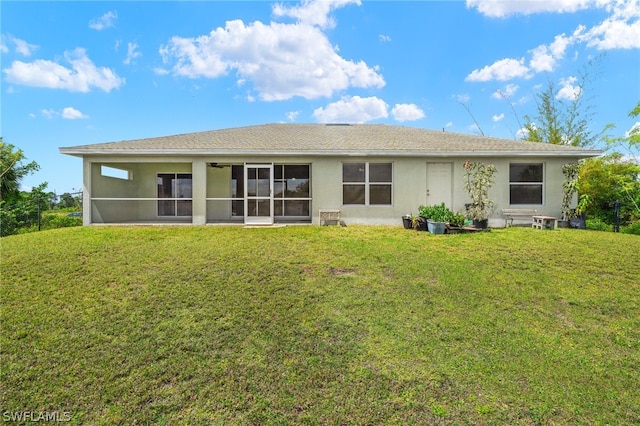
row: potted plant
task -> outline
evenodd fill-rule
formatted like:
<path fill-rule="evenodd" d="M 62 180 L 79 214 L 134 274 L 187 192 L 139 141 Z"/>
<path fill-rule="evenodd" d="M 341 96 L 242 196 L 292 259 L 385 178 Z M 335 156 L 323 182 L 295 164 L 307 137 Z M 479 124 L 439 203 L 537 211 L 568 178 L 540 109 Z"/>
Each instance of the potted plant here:
<path fill-rule="evenodd" d="M 434 234 L 444 234 L 446 227 L 446 223 L 448 223 L 454 215 L 452 211 L 446 207 L 444 202 L 440 204 L 431 206 L 419 206 L 420 217 L 421 216 L 427 219 L 427 227 L 429 231 Z"/>
<path fill-rule="evenodd" d="M 427 229 L 427 222 L 424 218 L 412 214 L 411 216 L 410 214 L 411 227 L 416 230 L 421 231 L 426 231 Z"/>
<path fill-rule="evenodd" d="M 565 179 L 562 185 L 563 189 L 563 196 L 561 208 L 562 219 L 557 222 L 559 227 L 564 228 L 569 227 L 570 220 L 576 216 L 576 209 L 571 208 L 570 206 L 574 198 L 574 196 L 577 191 L 578 165 L 577 163 L 568 163 L 563 165 L 562 169 Z"/>
<path fill-rule="evenodd" d="M 462 228 L 464 225 L 465 219 L 466 219 L 464 215 L 459 213 L 453 215 L 449 222 L 450 227 L 457 228 Z"/>
<path fill-rule="evenodd" d="M 579 197 L 579 201 L 576 209 L 574 209 L 572 218 L 570 220 L 570 227 L 578 229 L 586 229 L 586 222 L 585 211 L 587 207 L 591 204 L 591 199 L 588 194 L 584 194 Z"/>
<path fill-rule="evenodd" d="M 463 232 L 465 222 L 466 218 L 462 213 L 457 213 L 453 214 L 446 227 L 446 233 L 452 234 L 457 233 Z"/>
<path fill-rule="evenodd" d="M 489 217 L 493 211 L 494 205 L 494 201 L 489 198 L 488 192 L 494 183 L 494 176 L 498 169 L 493 165 L 486 165 L 481 162 L 475 162 L 467 161 L 464 163 L 465 173 L 465 187 L 472 201 L 467 207 L 467 216 L 474 221 L 474 227 L 484 229 L 487 227 Z"/>

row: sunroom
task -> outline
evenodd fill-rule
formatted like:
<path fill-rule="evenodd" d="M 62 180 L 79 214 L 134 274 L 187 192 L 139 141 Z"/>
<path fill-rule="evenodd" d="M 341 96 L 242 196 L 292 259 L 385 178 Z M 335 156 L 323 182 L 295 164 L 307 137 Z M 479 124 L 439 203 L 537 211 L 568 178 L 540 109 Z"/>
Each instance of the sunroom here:
<path fill-rule="evenodd" d="M 140 158 L 140 162 L 97 161 L 84 166 L 91 168 L 90 182 L 85 182 L 85 188 L 89 188 L 90 223 L 96 224 L 125 223 L 194 224 L 217 223 L 268 224 L 277 223 L 303 223 L 311 221 L 311 164 L 262 162 L 258 163 L 224 162 L 201 160 L 186 162 L 147 162 Z"/>

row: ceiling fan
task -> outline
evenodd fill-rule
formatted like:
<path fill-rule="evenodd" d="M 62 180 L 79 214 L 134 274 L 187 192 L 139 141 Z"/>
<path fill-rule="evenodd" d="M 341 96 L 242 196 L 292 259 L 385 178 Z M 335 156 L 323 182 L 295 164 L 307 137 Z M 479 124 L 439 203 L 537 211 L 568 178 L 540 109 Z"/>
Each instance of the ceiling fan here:
<path fill-rule="evenodd" d="M 216 162 L 212 162 L 208 164 L 210 165 L 209 166 L 213 168 L 218 168 L 223 169 L 221 168 L 229 167 L 229 165 L 223 165 Z"/>

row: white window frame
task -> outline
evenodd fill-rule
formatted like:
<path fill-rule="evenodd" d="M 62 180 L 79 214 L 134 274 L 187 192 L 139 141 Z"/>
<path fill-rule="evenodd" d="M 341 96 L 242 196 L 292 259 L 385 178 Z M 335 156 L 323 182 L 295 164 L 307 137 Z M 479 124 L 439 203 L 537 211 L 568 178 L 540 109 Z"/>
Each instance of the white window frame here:
<path fill-rule="evenodd" d="M 527 205 L 536 206 L 543 206 L 545 203 L 545 194 L 546 172 L 546 166 L 544 162 L 510 162 L 509 165 L 509 205 L 514 206 L 523 206 Z M 511 165 L 538 165 L 542 167 L 542 182 L 511 182 Z M 540 203 L 513 203 L 511 197 L 511 190 L 512 186 L 532 186 L 534 185 L 539 185 L 541 189 L 541 197 Z"/>
<path fill-rule="evenodd" d="M 388 207 L 393 205 L 394 193 L 393 183 L 394 169 L 394 164 L 390 161 L 347 161 L 342 163 L 342 206 L 367 206 Z M 365 197 L 364 204 L 345 204 L 344 199 L 344 185 L 363 185 L 365 189 Z M 372 204 L 370 200 L 370 189 L 371 185 L 386 185 L 390 186 L 391 192 L 390 196 L 391 198 L 389 204 Z M 346 182 L 344 179 L 344 165 L 349 164 L 364 164 L 365 166 L 365 175 L 364 182 Z M 381 164 L 390 165 L 391 169 L 391 181 L 385 182 L 370 182 L 370 164 Z"/>

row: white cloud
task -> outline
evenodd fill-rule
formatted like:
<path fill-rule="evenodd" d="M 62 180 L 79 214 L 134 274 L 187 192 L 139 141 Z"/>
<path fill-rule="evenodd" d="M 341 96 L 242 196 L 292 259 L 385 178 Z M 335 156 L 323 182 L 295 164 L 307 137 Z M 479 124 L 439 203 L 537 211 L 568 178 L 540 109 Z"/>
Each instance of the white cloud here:
<path fill-rule="evenodd" d="M 571 76 L 565 79 L 561 79 L 560 82 L 561 87 L 556 95 L 556 99 L 563 99 L 573 101 L 577 99 L 581 95 L 582 89 L 579 85 L 574 85 L 577 81 L 576 77 Z"/>
<path fill-rule="evenodd" d="M 504 113 L 502 113 L 498 115 L 494 115 L 493 114 L 492 119 L 494 122 L 498 122 L 504 119 L 505 116 Z"/>
<path fill-rule="evenodd" d="M 381 34 L 379 36 L 379 40 L 382 42 L 390 42 L 391 40 L 390 36 Z"/>
<path fill-rule="evenodd" d="M 274 6 L 274 15 L 299 17 L 300 22 L 289 24 L 272 22 L 268 25 L 258 21 L 248 24 L 240 20 L 227 21 L 224 28 L 219 27 L 207 34 L 194 38 L 172 37 L 167 45 L 162 46 L 160 50 L 164 63 L 176 75 L 191 78 L 217 78 L 235 70 L 238 79 L 251 81 L 260 98 L 267 101 L 283 100 L 298 96 L 310 99 L 332 96 L 336 92 L 352 87 L 367 88 L 380 88 L 386 84 L 377 67 L 370 67 L 363 61 L 356 62 L 342 58 L 319 26 L 327 24 L 323 19 L 307 17 L 303 12 L 307 6 L 311 10 L 321 9 L 325 13 L 352 1 L 323 2 L 305 2 L 299 8 L 285 8 L 280 5 Z"/>
<path fill-rule="evenodd" d="M 467 8 L 475 8 L 482 14 L 489 17 L 502 18 L 513 15 L 528 15 L 538 13 L 572 13 L 577 11 L 595 7 L 604 7 L 610 0 L 539 0 L 517 1 L 495 0 L 466 0 Z"/>
<path fill-rule="evenodd" d="M 50 119 L 54 117 L 57 113 L 55 110 L 51 109 L 42 109 L 41 112 L 44 117 Z"/>
<path fill-rule="evenodd" d="M 84 114 L 80 111 L 72 107 L 66 107 L 60 112 L 53 109 L 42 109 L 41 113 L 45 118 L 50 119 L 58 117 L 65 119 L 73 120 L 80 119 L 87 119 L 90 117 Z"/>
<path fill-rule="evenodd" d="M 117 12 L 113 11 L 109 11 L 100 17 L 95 19 L 92 19 L 89 23 L 89 28 L 94 29 L 100 31 L 110 27 L 114 26 L 114 23 L 117 18 Z"/>
<path fill-rule="evenodd" d="M 39 46 L 29 43 L 21 39 L 19 39 L 10 35 L 6 36 L 2 35 L 0 43 L 0 51 L 3 53 L 9 53 L 10 50 L 8 44 L 10 42 L 14 44 L 15 48 L 15 52 L 25 57 L 29 57 Z"/>
<path fill-rule="evenodd" d="M 291 111 L 286 113 L 287 119 L 291 122 L 295 121 L 299 115 L 300 113 L 300 111 Z"/>
<path fill-rule="evenodd" d="M 590 28 L 580 24 L 569 37 L 564 34 L 555 36 L 554 41 L 547 45 L 543 44 L 529 50 L 530 58 L 526 67 L 523 59 L 518 60 L 510 58 L 498 60 L 493 64 L 473 71 L 467 76 L 466 81 L 477 81 L 508 80 L 522 77 L 527 78 L 536 73 L 554 71 L 559 60 L 563 59 L 568 48 L 576 44 L 584 44 L 588 47 L 594 47 L 599 50 L 624 49 L 640 49 L 640 0 L 566 0 L 522 1 L 484 0 L 467 0 L 467 7 L 472 7 L 489 17 L 504 17 L 516 14 L 527 14 L 544 12 L 557 13 L 574 12 L 585 9 L 604 9 L 610 15 L 600 23 Z"/>
<path fill-rule="evenodd" d="M 481 134 L 483 133 L 479 125 L 475 124 L 468 125 L 467 128 L 469 132 L 477 134 Z"/>
<path fill-rule="evenodd" d="M 625 132 L 625 137 L 628 138 L 633 135 L 640 134 L 640 121 L 637 121 L 629 130 Z"/>
<path fill-rule="evenodd" d="M 524 57 L 519 60 L 508 58 L 507 59 L 497 60 L 494 64 L 486 66 L 481 69 L 477 69 L 471 72 L 465 79 L 465 81 L 480 82 L 493 81 L 491 80 L 506 81 L 515 78 L 529 78 L 532 76 L 529 69 L 524 64 Z"/>
<path fill-rule="evenodd" d="M 359 6 L 361 4 L 360 0 L 303 0 L 300 6 L 286 7 L 282 4 L 275 4 L 272 10 L 274 16 L 279 17 L 291 17 L 297 19 L 299 23 L 315 26 L 322 28 L 335 28 L 335 20 L 329 14 L 334 10 L 349 4 L 355 4 Z"/>
<path fill-rule="evenodd" d="M 497 99 L 509 99 L 516 93 L 519 88 L 519 86 L 515 84 L 511 83 L 505 86 L 504 89 L 499 89 L 494 92 L 491 96 L 492 98 Z"/>
<path fill-rule="evenodd" d="M 313 115 L 319 123 L 335 123 L 339 122 L 348 123 L 362 123 L 381 118 L 388 118 L 388 105 L 381 99 L 374 97 L 362 98 L 358 96 L 345 96 L 339 101 L 330 104 L 323 108 L 318 108 L 314 110 Z"/>
<path fill-rule="evenodd" d="M 16 52 L 26 57 L 27 57 L 31 56 L 32 52 L 38 48 L 38 46 L 33 44 L 28 43 L 25 41 L 20 39 L 14 38 L 11 40 L 15 43 L 16 47 Z"/>
<path fill-rule="evenodd" d="M 459 103 L 465 104 L 468 103 L 471 99 L 471 98 L 469 94 L 458 94 L 451 96 Z"/>
<path fill-rule="evenodd" d="M 516 136 L 522 138 L 528 137 L 529 131 L 528 129 L 523 127 L 516 132 Z M 535 124 L 532 125 L 535 126 Z"/>
<path fill-rule="evenodd" d="M 409 121 L 413 121 L 421 119 L 425 117 L 424 111 L 414 104 L 397 104 L 392 108 L 391 113 L 395 120 L 400 122 Z"/>
<path fill-rule="evenodd" d="M 532 57 L 529 62 L 529 65 L 534 72 L 550 72 L 554 70 L 558 60 L 562 59 L 568 46 L 574 43 L 573 37 L 567 37 L 563 34 L 556 36 L 553 42 L 549 45 L 541 45 L 535 48 L 530 51 Z"/>
<path fill-rule="evenodd" d="M 128 65 L 138 57 L 140 57 L 142 54 L 138 51 L 137 50 L 139 46 L 135 43 L 129 42 L 127 45 L 127 55 L 123 63 Z"/>
<path fill-rule="evenodd" d="M 112 70 L 104 67 L 98 67 L 87 57 L 85 49 L 77 48 L 72 51 L 65 52 L 65 58 L 72 68 L 66 67 L 52 61 L 39 59 L 29 63 L 14 61 L 9 68 L 2 69 L 8 82 L 28 86 L 70 90 L 74 92 L 89 92 L 92 88 L 97 88 L 107 92 L 120 87 L 126 82 Z"/>
<path fill-rule="evenodd" d="M 63 109 L 62 114 L 62 118 L 74 120 L 75 119 L 85 119 L 89 118 L 89 117 L 78 110 L 72 107 L 67 107 Z"/>
<path fill-rule="evenodd" d="M 581 34 L 581 39 L 586 42 L 588 47 L 595 47 L 599 50 L 622 49 L 629 49 L 640 48 L 640 2 L 637 0 L 618 0 L 607 8 L 612 14 L 599 24 Z M 584 30 L 584 26 L 579 28 Z"/>

